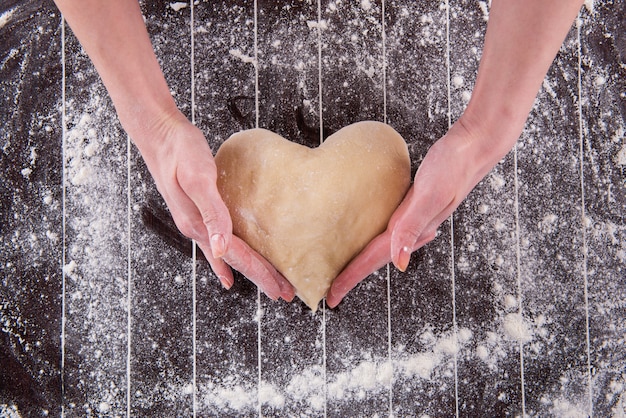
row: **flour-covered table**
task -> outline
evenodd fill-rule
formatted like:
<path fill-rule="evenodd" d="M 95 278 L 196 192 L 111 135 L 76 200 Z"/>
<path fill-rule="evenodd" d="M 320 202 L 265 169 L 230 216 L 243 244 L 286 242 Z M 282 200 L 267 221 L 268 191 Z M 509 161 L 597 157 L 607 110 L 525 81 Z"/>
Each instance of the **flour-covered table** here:
<path fill-rule="evenodd" d="M 231 291 L 224 291 L 197 249 L 177 233 L 140 156 L 117 121 L 112 104 L 93 67 L 50 0 L 6 1 L 0 7 L 0 137 L 1 153 L 0 416 L 335 416 L 624 416 L 626 399 L 626 230 L 624 220 L 626 212 L 626 4 L 622 1 L 587 1 L 546 78 L 520 141 L 443 225 L 436 240 L 417 252 L 405 274 L 386 266 L 363 282 L 333 311 L 323 306 L 314 314 L 302 303 L 272 302 L 240 275 Z M 214 150 L 236 130 L 258 126 L 312 147 L 342 127 L 362 119 L 388 122 L 407 140 L 414 172 L 427 150 L 461 114 L 473 89 L 490 2 L 295 0 L 280 2 L 240 0 L 236 1 L 141 2 L 145 18 L 158 57 L 179 107 L 202 129 Z"/>

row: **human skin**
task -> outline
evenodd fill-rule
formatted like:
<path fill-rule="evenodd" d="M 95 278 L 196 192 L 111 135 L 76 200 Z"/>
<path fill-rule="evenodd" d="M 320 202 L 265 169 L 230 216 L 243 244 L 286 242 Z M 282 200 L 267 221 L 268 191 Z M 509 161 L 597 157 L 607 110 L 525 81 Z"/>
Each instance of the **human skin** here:
<path fill-rule="evenodd" d="M 340 274 L 333 283 L 326 298 L 329 307 L 335 307 L 352 288 L 371 273 L 391 261 L 401 272 L 406 270 L 412 253 L 435 238 L 437 229 L 453 212 L 476 185 L 514 146 L 521 133 L 538 91 L 546 74 L 583 3 L 581 0 L 523 0 L 492 0 L 482 56 L 472 97 L 465 111 L 444 136 L 430 148 L 416 173 L 413 184 L 403 201 L 390 220 L 387 230 L 372 241 Z"/>
<path fill-rule="evenodd" d="M 137 0 L 55 0 L 56 4 L 95 66 L 114 103 L 121 124 L 139 150 L 180 231 L 197 242 L 224 287 L 229 289 L 235 281 L 230 266 L 242 273 L 272 299 L 282 298 L 291 302 L 295 294 L 293 287 L 273 266 L 241 240 L 232 234 L 232 222 L 228 211 L 218 192 L 216 184 L 217 174 L 212 152 L 202 132 L 188 121 L 178 109 L 155 56 Z"/>
<path fill-rule="evenodd" d="M 522 130 L 538 90 L 583 1 L 579 0 L 493 0 L 481 61 L 472 97 L 465 111 L 445 135 L 430 148 L 415 176 L 413 185 L 391 219 L 386 231 L 374 239 L 337 277 L 327 295 L 327 306 L 335 307 L 351 289 L 367 276 L 389 262 L 406 271 L 412 253 L 433 239 L 440 224 L 447 219 L 479 181 L 512 149 Z M 216 170 L 211 151 L 201 131 L 191 124 L 177 108 L 154 54 L 137 0 L 54 0 L 97 69 L 114 103 L 120 122 L 140 151 L 181 232 L 196 241 L 224 286 L 229 289 L 233 283 L 233 275 L 228 265 L 241 272 L 271 298 L 291 300 L 294 296 L 294 289 L 268 262 L 232 233 L 232 220 L 216 188 Z"/>

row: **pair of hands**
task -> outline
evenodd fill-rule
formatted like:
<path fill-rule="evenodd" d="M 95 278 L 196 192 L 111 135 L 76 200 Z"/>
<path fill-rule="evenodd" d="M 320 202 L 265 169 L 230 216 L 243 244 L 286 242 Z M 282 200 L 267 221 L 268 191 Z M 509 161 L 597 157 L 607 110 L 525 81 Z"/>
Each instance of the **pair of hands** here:
<path fill-rule="evenodd" d="M 543 0 L 498 0 L 489 9 L 489 21 L 479 68 L 471 99 L 464 114 L 448 133 L 431 147 L 417 173 L 412 187 L 392 218 L 386 231 L 370 243 L 336 279 L 327 297 L 327 304 L 333 308 L 362 279 L 391 260 L 401 271 L 407 267 L 411 253 L 435 237 L 437 228 L 454 210 L 474 186 L 513 146 L 522 129 L 545 75 L 582 5 L 582 0 L 547 2 Z M 138 146 L 180 230 L 197 241 L 223 285 L 228 288 L 234 283 L 229 265 L 243 273 L 271 298 L 293 299 L 294 291 L 290 284 L 263 258 L 232 234 L 232 221 L 216 187 L 216 170 L 211 151 L 204 137 L 177 109 L 155 55 L 137 1 L 54 0 L 93 61 L 110 93 L 123 125 Z"/>
<path fill-rule="evenodd" d="M 234 282 L 231 266 L 257 285 L 272 300 L 280 298 L 291 301 L 295 294 L 293 287 L 271 264 L 232 233 L 232 220 L 216 186 L 217 171 L 211 150 L 202 132 L 180 114 L 161 124 L 156 134 L 158 146 L 144 158 L 160 192 L 168 206 L 178 228 L 186 236 L 195 240 L 224 287 L 229 289 Z M 375 238 L 344 270 L 335 280 L 326 298 L 329 307 L 335 307 L 351 289 L 370 274 L 391 261 L 398 268 L 403 271 L 407 268 L 411 254 L 434 238 L 440 224 L 448 218 L 469 192 L 486 173 L 481 167 L 477 142 L 460 120 L 438 141 L 431 147 L 416 173 L 414 181 L 405 198 L 393 215 L 385 232 Z"/>

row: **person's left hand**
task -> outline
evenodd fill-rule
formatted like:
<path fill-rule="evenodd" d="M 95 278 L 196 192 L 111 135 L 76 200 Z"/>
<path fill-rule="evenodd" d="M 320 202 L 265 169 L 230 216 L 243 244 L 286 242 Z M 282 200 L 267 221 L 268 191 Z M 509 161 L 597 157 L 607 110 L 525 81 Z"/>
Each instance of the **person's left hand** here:
<path fill-rule="evenodd" d="M 371 241 L 368 245 L 339 275 L 334 281 L 326 297 L 327 305 L 332 308 L 338 305 L 347 293 L 366 277 L 391 261 L 400 271 L 405 271 L 408 266 L 411 254 L 435 238 L 438 228 L 453 212 L 472 189 L 508 150 L 488 145 L 494 143 L 485 135 L 474 134 L 461 122 L 457 122 L 450 130 L 429 149 L 415 176 L 414 182 L 403 201 L 392 216 L 385 231 Z M 504 147 L 508 147 L 507 142 L 502 142 Z"/>

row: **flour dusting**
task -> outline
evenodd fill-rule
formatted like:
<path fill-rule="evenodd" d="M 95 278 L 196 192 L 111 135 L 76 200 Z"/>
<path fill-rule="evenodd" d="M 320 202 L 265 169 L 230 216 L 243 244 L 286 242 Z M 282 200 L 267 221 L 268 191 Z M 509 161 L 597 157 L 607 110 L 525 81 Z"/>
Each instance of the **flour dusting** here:
<path fill-rule="evenodd" d="M 519 314 L 515 313 L 511 313 L 506 315 L 503 322 L 503 327 L 505 332 L 508 337 L 517 341 L 521 343 L 527 343 L 532 341 L 533 335 L 532 331 L 529 326 L 525 319 Z"/>
<path fill-rule="evenodd" d="M 178 12 L 184 8 L 188 7 L 188 4 L 185 2 L 174 2 L 169 4 L 169 6 L 174 10 Z"/>
<path fill-rule="evenodd" d="M 447 366 L 447 361 L 472 341 L 474 335 L 469 329 L 460 328 L 456 337 L 449 333 L 443 334 L 438 337 L 431 334 L 424 336 L 425 340 L 430 342 L 431 349 L 409 355 L 401 350 L 396 350 L 393 361 L 381 357 L 358 361 L 354 359 L 346 363 L 351 365 L 344 371 L 333 373 L 326 371 L 326 380 L 321 366 L 311 366 L 292 374 L 286 385 L 281 386 L 264 380 L 259 388 L 243 384 L 237 375 L 228 376 L 223 384 L 210 383 L 199 387 L 199 395 L 203 408 L 216 408 L 241 412 L 256 410 L 258 400 L 263 405 L 280 411 L 285 405 L 297 403 L 304 405 L 312 411 L 322 411 L 326 401 L 350 404 L 387 391 L 397 381 L 406 379 L 430 381 L 437 370 Z M 326 386 L 327 400 L 319 391 Z M 361 353 L 361 358 L 371 357 L 369 353 Z"/>
<path fill-rule="evenodd" d="M 126 382 L 127 333 L 126 326 L 128 307 L 127 280 L 127 197 L 124 191 L 126 166 L 126 136 L 111 123 L 113 115 L 109 100 L 98 91 L 97 84 L 91 88 L 88 102 L 79 104 L 72 98 L 67 103 L 67 131 L 64 143 L 66 189 L 66 244 L 66 262 L 63 268 L 66 286 L 65 352 L 68 357 L 79 356 L 81 360 L 74 374 L 85 381 L 81 385 L 87 403 L 75 406 L 75 413 L 96 413 L 114 416 L 125 409 L 124 393 Z M 80 382 L 67 380 L 67 385 L 76 385 Z M 68 411 L 74 409 L 68 404 Z"/>
<path fill-rule="evenodd" d="M 20 418 L 22 417 L 19 412 L 17 406 L 13 405 L 0 404 L 0 417 L 7 418 Z"/>
<path fill-rule="evenodd" d="M 623 166 L 626 166 L 626 144 L 623 144 L 621 148 L 616 157 L 616 164 Z"/>
<path fill-rule="evenodd" d="M 4 27 L 10 20 L 17 9 L 17 7 L 6 11 L 0 15 L 0 29 Z"/>

